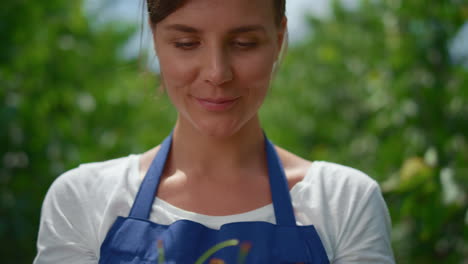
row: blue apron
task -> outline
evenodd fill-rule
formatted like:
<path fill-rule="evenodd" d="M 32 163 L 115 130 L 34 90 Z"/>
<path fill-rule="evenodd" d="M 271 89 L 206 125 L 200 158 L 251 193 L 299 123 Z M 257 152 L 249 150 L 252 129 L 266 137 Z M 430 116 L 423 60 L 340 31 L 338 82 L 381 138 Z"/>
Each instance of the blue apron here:
<path fill-rule="evenodd" d="M 199 223 L 188 220 L 179 220 L 169 225 L 163 225 L 151 222 L 149 218 L 160 179 L 171 147 L 172 139 L 172 133 L 164 140 L 143 181 L 128 217 L 118 216 L 101 246 L 99 264 L 163 264 L 174 263 L 181 264 L 224 263 L 233 264 L 256 263 L 260 264 L 281 263 L 305 263 L 322 264 L 329 263 L 326 253 L 314 226 L 297 226 L 294 214 L 285 174 L 276 152 L 271 142 L 265 137 L 268 171 L 274 209 L 277 225 L 262 221 L 251 222 L 238 222 L 225 224 L 221 226 L 220 230 L 211 229 Z"/>

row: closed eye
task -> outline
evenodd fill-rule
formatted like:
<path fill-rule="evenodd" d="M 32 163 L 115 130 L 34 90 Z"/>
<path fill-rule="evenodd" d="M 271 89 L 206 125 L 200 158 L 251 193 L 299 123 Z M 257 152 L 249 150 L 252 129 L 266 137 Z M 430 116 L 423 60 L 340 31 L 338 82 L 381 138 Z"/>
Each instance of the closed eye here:
<path fill-rule="evenodd" d="M 257 46 L 257 42 L 247 42 L 239 41 L 235 41 L 234 40 L 233 45 L 239 48 L 244 49 L 253 48 Z"/>
<path fill-rule="evenodd" d="M 188 50 L 196 48 L 199 44 L 199 42 L 175 42 L 174 45 L 176 48 L 185 49 L 183 50 Z"/>
<path fill-rule="evenodd" d="M 257 42 L 251 41 L 234 41 L 230 43 L 236 48 L 239 49 L 250 49 L 255 47 L 259 44 Z M 196 48 L 201 44 L 197 41 L 192 41 L 190 42 L 174 42 L 174 46 L 179 49 L 187 50 L 191 50 Z"/>

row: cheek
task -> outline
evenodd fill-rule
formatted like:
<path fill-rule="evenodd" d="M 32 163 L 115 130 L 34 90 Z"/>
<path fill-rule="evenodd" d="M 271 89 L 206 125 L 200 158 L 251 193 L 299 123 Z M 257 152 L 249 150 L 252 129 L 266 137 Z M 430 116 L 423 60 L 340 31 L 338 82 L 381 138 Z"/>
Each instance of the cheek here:
<path fill-rule="evenodd" d="M 194 81 L 196 77 L 196 70 L 191 66 L 182 60 L 175 59 L 173 55 L 167 55 L 159 56 L 160 67 L 161 75 L 161 79 L 163 87 L 175 108 L 179 111 L 183 109 L 185 94 L 188 88 Z"/>
<path fill-rule="evenodd" d="M 161 74 L 163 78 L 166 89 L 169 88 L 176 88 L 185 86 L 189 83 L 195 78 L 196 74 L 194 67 L 192 67 L 185 61 L 176 59 L 172 56 L 159 56 Z"/>
<path fill-rule="evenodd" d="M 238 76 L 241 80 L 250 89 L 249 93 L 259 96 L 263 96 L 267 93 L 272 75 L 273 64 L 274 62 L 274 57 L 270 55 L 272 53 L 268 53 L 263 55 L 252 56 L 247 60 L 244 61 L 242 66 L 238 67 Z"/>
<path fill-rule="evenodd" d="M 156 51 L 158 58 L 160 67 L 161 75 L 163 79 L 164 88 L 167 90 L 175 88 L 184 86 L 194 78 L 195 73 L 193 67 L 190 66 L 184 58 L 178 58 L 180 57 L 176 50 L 171 46 L 164 42 L 164 40 L 157 39 L 155 36 L 155 45 Z"/>

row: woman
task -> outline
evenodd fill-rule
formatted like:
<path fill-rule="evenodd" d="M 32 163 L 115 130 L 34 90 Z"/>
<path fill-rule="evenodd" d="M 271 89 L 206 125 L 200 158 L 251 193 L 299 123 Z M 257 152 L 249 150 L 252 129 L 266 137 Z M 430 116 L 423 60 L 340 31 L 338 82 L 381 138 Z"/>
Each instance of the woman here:
<path fill-rule="evenodd" d="M 258 117 L 258 110 L 266 95 L 285 37 L 287 21 L 284 12 L 284 0 L 239 0 L 233 1 L 211 0 L 148 0 L 151 27 L 156 51 L 160 60 L 162 83 L 179 114 L 173 131 L 163 143 L 146 153 L 104 162 L 83 165 L 59 177 L 50 188 L 43 205 L 36 263 L 225 263 L 337 263 L 394 263 L 389 238 L 390 223 L 388 213 L 377 184 L 363 173 L 347 167 L 325 162 L 310 162 L 271 144 L 262 131 Z"/>

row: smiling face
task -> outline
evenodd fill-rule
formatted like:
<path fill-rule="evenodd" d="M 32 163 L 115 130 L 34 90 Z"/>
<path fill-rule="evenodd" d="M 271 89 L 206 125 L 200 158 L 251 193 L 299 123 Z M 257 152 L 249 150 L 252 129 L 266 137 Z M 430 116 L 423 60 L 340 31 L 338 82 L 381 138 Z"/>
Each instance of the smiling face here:
<path fill-rule="evenodd" d="M 178 126 L 190 126 L 204 134 L 219 137 L 224 137 L 233 135 L 246 125 L 256 121 L 257 112 L 265 97 L 270 83 L 274 63 L 278 57 L 284 35 L 286 20 L 278 27 L 275 23 L 272 0 L 238 0 L 234 1 L 216 0 L 188 0 L 180 8 L 152 27 L 156 51 L 159 58 L 164 87 L 179 113 Z"/>

